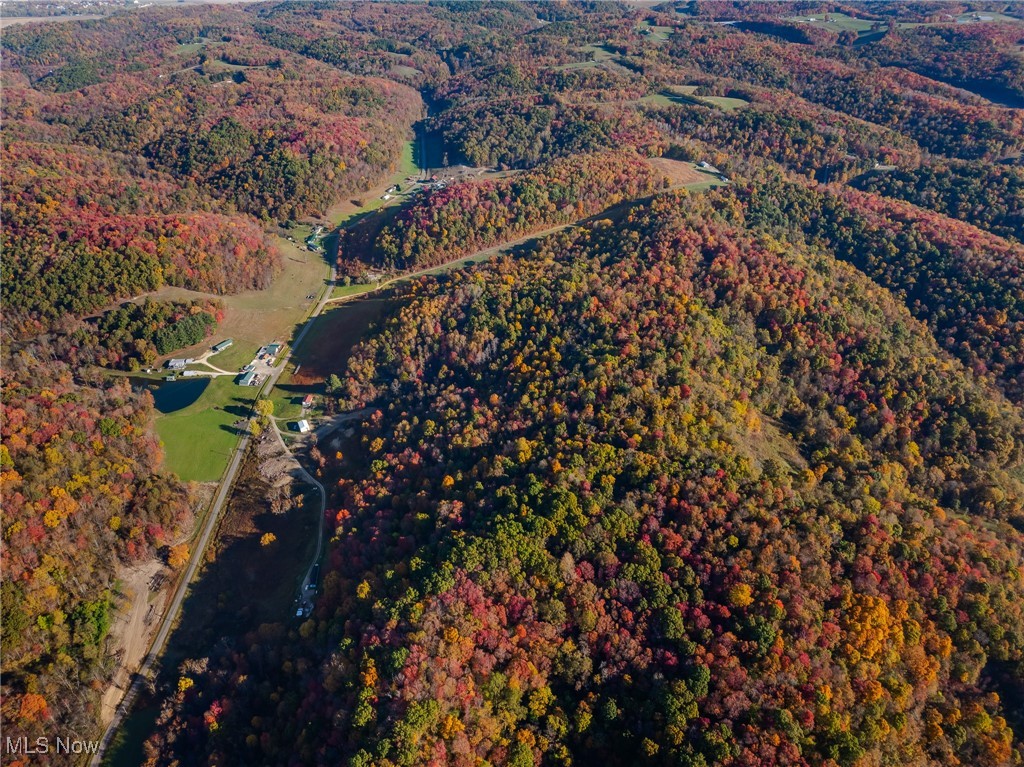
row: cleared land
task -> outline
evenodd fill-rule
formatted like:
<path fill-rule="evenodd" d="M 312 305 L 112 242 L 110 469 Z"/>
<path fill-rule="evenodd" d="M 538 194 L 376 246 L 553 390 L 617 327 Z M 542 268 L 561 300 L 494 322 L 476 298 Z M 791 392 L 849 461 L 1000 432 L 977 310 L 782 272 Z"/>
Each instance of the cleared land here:
<path fill-rule="evenodd" d="M 747 106 L 749 103 L 746 99 L 731 97 L 708 96 L 704 97 L 696 97 L 704 102 L 718 107 L 726 111 L 730 111 Z"/>
<path fill-rule="evenodd" d="M 301 245 L 278 238 L 284 264 L 282 272 L 267 289 L 220 297 L 168 286 L 147 296 L 160 299 L 185 299 L 216 298 L 225 305 L 225 317 L 214 336 L 203 343 L 173 353 L 173 357 L 198 357 L 214 343 L 225 338 L 235 339 L 232 347 L 209 358 L 210 365 L 232 373 L 250 361 L 259 346 L 274 340 L 288 342 L 297 326 L 316 303 L 308 295 L 319 296 L 330 273 L 322 254 L 310 252 Z M 255 388 L 237 386 L 233 375 L 214 378 L 196 403 L 172 413 L 158 414 L 155 426 L 164 447 L 166 468 L 186 481 L 211 482 L 219 480 L 230 458 L 238 437 L 234 422 L 246 415 L 256 393 Z M 209 369 L 202 365 L 195 365 L 196 370 Z"/>
<path fill-rule="evenodd" d="M 213 378 L 203 394 L 195 403 L 173 413 L 161 415 L 156 419 L 156 430 L 165 449 L 165 468 L 187 481 L 215 482 L 220 479 L 231 457 L 241 432 L 233 424 L 247 416 L 256 392 L 256 387 L 240 387 L 229 377 Z"/>
<path fill-rule="evenodd" d="M 653 40 L 662 41 L 667 41 L 674 31 L 674 27 L 668 26 L 655 25 L 646 20 L 641 22 L 638 28 L 641 33 L 647 33 Z"/>
<path fill-rule="evenodd" d="M 842 13 L 828 13 L 826 14 L 814 14 L 807 16 L 798 16 L 787 18 L 788 21 L 809 24 L 813 26 L 840 31 L 853 31 L 859 33 L 870 32 L 874 24 L 879 22 L 855 18 Z"/>
<path fill-rule="evenodd" d="M 725 183 L 719 179 L 717 175 L 699 169 L 694 163 L 661 157 L 648 159 L 648 162 L 667 176 L 673 186 L 689 188 L 721 185 Z"/>
<path fill-rule="evenodd" d="M 699 86 L 693 85 L 680 85 L 667 88 L 657 95 L 645 97 L 645 101 L 662 105 L 667 105 L 685 103 L 693 103 L 716 107 L 728 111 L 745 107 L 750 104 L 747 100 L 735 97 L 713 96 L 700 96 L 695 94 Z"/>

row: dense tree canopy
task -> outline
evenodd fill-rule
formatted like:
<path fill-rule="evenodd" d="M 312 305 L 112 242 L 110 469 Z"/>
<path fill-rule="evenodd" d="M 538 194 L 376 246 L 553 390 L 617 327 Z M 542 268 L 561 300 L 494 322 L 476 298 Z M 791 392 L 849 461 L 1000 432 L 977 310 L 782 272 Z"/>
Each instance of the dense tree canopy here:
<path fill-rule="evenodd" d="M 180 759 L 274 763 L 296 753 L 303 762 L 369 764 L 575 763 L 598 759 L 607 764 L 807 764 L 1009 762 L 1014 745 L 999 687 L 984 679 L 990 666 L 1022 659 L 1020 562 L 1022 495 L 1011 475 L 1024 461 L 1024 427 L 1019 414 L 949 356 L 891 295 L 834 258 L 735 227 L 727 202 L 667 196 L 615 222 L 547 238 L 534 253 L 427 285 L 351 362 L 341 405 L 374 411 L 339 467 L 329 516 L 336 534 L 323 598 L 294 645 L 257 635 L 213 659 L 200 692 L 178 694 L 149 752 L 158 764 Z M 198 733 L 186 724 L 215 709 L 217 733 Z"/>
<path fill-rule="evenodd" d="M 5 27 L 2 112 L 3 484 L 3 735 L 96 731 L 99 697 L 115 664 L 107 642 L 120 569 L 156 555 L 183 566 L 194 497 L 161 467 L 148 398 L 118 374 L 205 339 L 222 315 L 218 301 L 168 302 L 141 296 L 169 284 L 222 295 L 272 286 L 282 264 L 267 227 L 327 215 L 337 201 L 385 184 L 414 137 L 424 181 L 335 236 L 340 274 L 396 273 L 470 262 L 485 250 L 488 262 L 393 287 L 386 321 L 326 373 L 320 404 L 347 424 L 305 455 L 327 488 L 325 559 L 312 615 L 230 632 L 156 678 L 143 757 L 145 765 L 634 765 L 842 767 L 952 765 L 1007 767 L 1024 762 L 1024 307 L 1022 23 L 1008 2 L 698 0 L 647 5 L 435 1 L 415 4 L 318 2 L 139 8 L 98 20 Z M 455 163 L 476 166 L 459 181 L 442 181 Z M 533 237 L 510 255 L 495 247 Z"/>

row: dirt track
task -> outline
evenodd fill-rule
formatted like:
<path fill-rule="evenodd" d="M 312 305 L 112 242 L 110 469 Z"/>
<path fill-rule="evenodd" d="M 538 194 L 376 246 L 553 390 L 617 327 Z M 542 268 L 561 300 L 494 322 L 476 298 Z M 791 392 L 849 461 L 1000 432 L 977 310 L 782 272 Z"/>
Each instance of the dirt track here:
<path fill-rule="evenodd" d="M 104 725 L 112 721 L 118 703 L 126 692 L 148 649 L 152 637 L 159 625 L 162 617 L 162 599 L 150 603 L 151 584 L 156 576 L 166 569 L 161 561 L 153 559 L 126 571 L 121 575 L 124 597 L 127 602 L 125 609 L 118 612 L 110 632 L 110 653 L 116 656 L 120 655 L 118 667 L 111 684 L 104 693 L 101 700 L 101 720 Z"/>

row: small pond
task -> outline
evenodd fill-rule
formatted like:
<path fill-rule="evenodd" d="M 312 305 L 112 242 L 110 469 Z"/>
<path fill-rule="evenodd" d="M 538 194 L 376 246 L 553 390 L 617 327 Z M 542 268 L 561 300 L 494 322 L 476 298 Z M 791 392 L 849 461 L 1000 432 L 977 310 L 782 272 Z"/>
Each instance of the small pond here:
<path fill-rule="evenodd" d="M 151 379 L 131 378 L 133 386 L 149 390 L 153 397 L 156 410 L 163 414 L 172 413 L 189 406 L 198 400 L 210 383 L 212 379 L 208 377 L 195 377 L 173 381 L 156 381 Z"/>

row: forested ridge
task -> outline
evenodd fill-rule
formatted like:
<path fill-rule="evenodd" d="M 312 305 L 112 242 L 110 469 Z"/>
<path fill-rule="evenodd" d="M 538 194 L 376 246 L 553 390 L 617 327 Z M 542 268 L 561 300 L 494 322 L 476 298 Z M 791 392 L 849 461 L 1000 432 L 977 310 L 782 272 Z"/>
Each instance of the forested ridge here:
<path fill-rule="evenodd" d="M 36 737 L 58 726 L 96 732 L 99 698 L 114 665 L 107 642 L 119 568 L 161 556 L 190 529 L 196 498 L 162 468 L 149 399 L 109 370 L 135 370 L 209 336 L 224 315 L 221 302 L 137 299 L 166 284 L 222 295 L 272 286 L 283 262 L 267 231 L 325 211 L 391 177 L 410 138 L 430 171 L 393 201 L 366 200 L 338 240 L 338 274 L 383 273 L 390 310 L 317 393 L 325 410 L 351 420 L 301 457 L 327 488 L 325 555 L 312 614 L 235 631 L 161 671 L 142 702 L 157 720 L 135 738 L 145 765 L 633 765 L 845 767 L 1024 764 L 1024 253 L 1021 220 L 1023 21 L 1011 3 L 805 2 L 762 4 L 717 0 L 657 4 L 453 2 L 415 3 L 320 2 L 141 9 L 99 20 L 5 28 L 3 38 L 3 451 L 3 722 L 6 735 Z M 456 270 L 399 284 L 390 278 L 463 260 Z M 559 228 L 504 254 L 495 247 Z"/>
<path fill-rule="evenodd" d="M 97 366 L 134 370 L 207 337 L 223 314 L 216 302 L 150 302 L 110 308 L 115 302 L 171 285 L 220 294 L 268 288 L 281 269 L 281 257 L 265 232 L 267 225 L 322 212 L 344 193 L 359 191 L 392 171 L 421 104 L 417 93 L 401 83 L 341 73 L 327 65 L 259 44 L 245 14 L 207 15 L 199 9 L 160 14 L 161 22 L 126 13 L 96 22 L 5 28 L 3 86 L 2 294 L 4 315 L 2 484 L 4 500 L 3 615 L 3 717 L 5 736 L 52 736 L 55 726 L 85 737 L 97 732 L 100 698 L 116 664 L 107 637 L 121 603 L 117 581 L 123 569 L 158 556 L 180 568 L 197 498 L 161 465 L 161 450 L 152 429 L 152 398 L 133 391 L 129 380 L 105 376 Z"/>
<path fill-rule="evenodd" d="M 855 764 L 869 758 L 904 763 L 1008 763 L 1015 747 L 991 668 L 1021 658 L 1019 556 L 1024 425 L 1018 412 L 951 359 L 892 296 L 832 257 L 727 223 L 737 202 L 666 195 L 619 221 L 548 238 L 529 257 L 505 260 L 425 287 L 350 364 L 341 405 L 372 408 L 354 457 L 341 459 L 330 520 L 336 536 L 319 611 L 288 648 L 263 634 L 211 662 L 204 690 L 178 694 L 149 756 L 277 763 L 293 752 L 309 763 L 566 763 L 599 758 L 605 763 Z M 215 711 L 216 733 L 197 743 L 187 723 Z M 260 686 L 240 681 L 270 663 Z M 271 689 L 305 691 L 275 701 Z"/>

